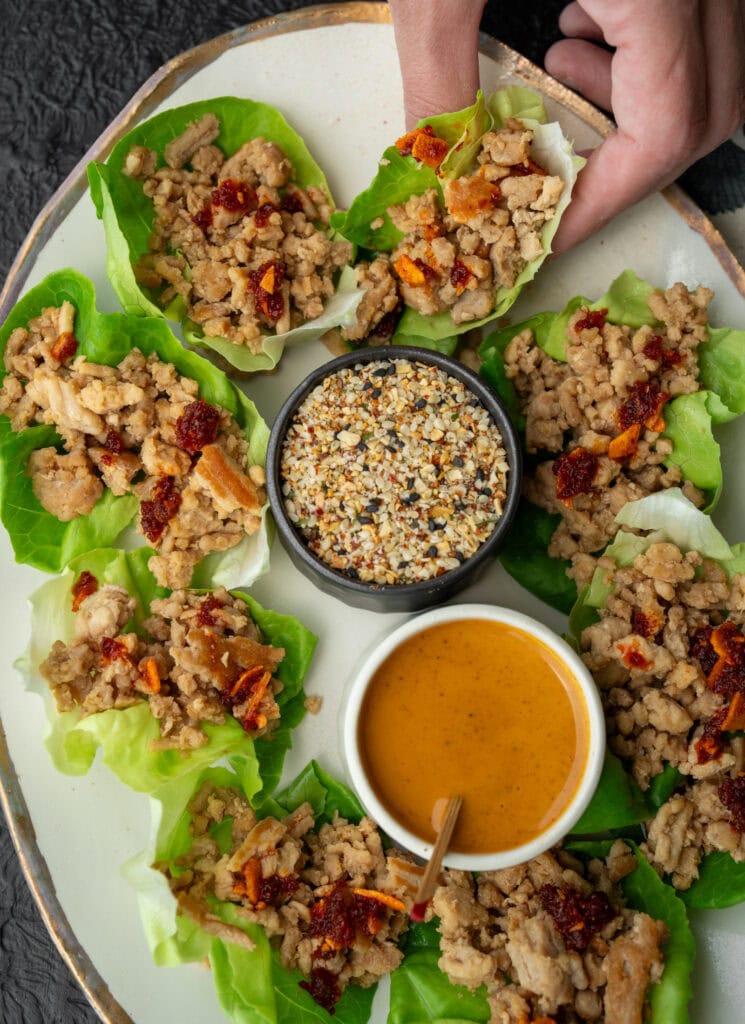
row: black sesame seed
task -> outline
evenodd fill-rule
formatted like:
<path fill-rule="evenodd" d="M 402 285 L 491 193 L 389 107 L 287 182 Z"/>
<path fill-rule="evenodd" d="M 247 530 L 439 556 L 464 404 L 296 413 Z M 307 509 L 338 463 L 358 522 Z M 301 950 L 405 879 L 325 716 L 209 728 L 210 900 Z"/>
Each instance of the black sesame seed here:
<path fill-rule="evenodd" d="M 378 511 L 379 505 L 380 503 L 378 499 L 374 499 L 368 503 L 365 507 L 365 511 L 373 513 Z"/>
<path fill-rule="evenodd" d="M 373 389 L 372 393 L 372 397 L 374 398 L 378 398 L 380 397 L 382 393 L 382 389 L 378 387 L 377 387 Z"/>
<path fill-rule="evenodd" d="M 388 371 L 387 367 L 381 367 L 373 371 L 372 375 L 379 378 L 387 375 Z"/>
<path fill-rule="evenodd" d="M 493 493 L 492 489 L 489 487 L 484 487 L 481 492 L 484 495 L 491 497 Z"/>
<path fill-rule="evenodd" d="M 391 363 L 387 369 L 387 372 L 386 370 L 388 376 L 392 376 L 396 374 L 397 370 L 395 363 Z"/>
<path fill-rule="evenodd" d="M 430 518 L 428 521 L 428 528 L 430 532 L 434 532 L 439 528 L 437 522 L 433 519 Z"/>
<path fill-rule="evenodd" d="M 406 486 L 410 491 L 414 486 L 415 478 L 411 476 L 407 478 Z"/>
<path fill-rule="evenodd" d="M 394 445 L 392 444 L 388 444 L 384 446 L 386 450 L 392 453 L 396 453 L 398 448 Z"/>
<path fill-rule="evenodd" d="M 455 456 L 453 460 L 453 465 L 461 469 L 465 464 L 463 459 L 459 456 Z"/>
<path fill-rule="evenodd" d="M 438 550 L 436 546 L 432 545 L 428 550 L 427 553 L 429 557 L 434 558 L 438 556 Z"/>
<path fill-rule="evenodd" d="M 400 570 L 406 568 L 409 564 L 408 560 L 403 560 L 398 563 L 398 564 L 397 568 Z"/>
<path fill-rule="evenodd" d="M 358 580 L 360 579 L 358 571 L 353 567 L 349 567 L 346 571 L 346 575 L 353 580 Z"/>
<path fill-rule="evenodd" d="M 421 398 L 416 401 L 415 406 L 416 409 L 424 409 L 427 404 L 426 400 L 422 398 Z"/>
<path fill-rule="evenodd" d="M 479 481 L 483 481 L 485 478 L 485 474 L 482 468 L 480 467 L 479 467 L 476 472 L 476 480 Z"/>
<path fill-rule="evenodd" d="M 458 561 L 459 563 L 463 564 L 466 560 L 465 556 L 462 552 L 458 551 L 455 552 L 455 557 Z"/>
<path fill-rule="evenodd" d="M 357 445 L 356 447 L 358 451 L 366 451 L 368 450 L 368 446 L 365 442 L 361 440 Z"/>
<path fill-rule="evenodd" d="M 373 386 L 371 382 L 370 381 L 366 381 L 363 386 L 362 389 L 363 391 L 367 391 L 371 389 Z"/>
<path fill-rule="evenodd" d="M 388 436 L 393 437 L 393 438 L 397 437 L 397 432 L 396 430 L 392 428 L 388 428 L 386 432 L 387 432 Z"/>
<path fill-rule="evenodd" d="M 414 491 L 412 491 L 409 495 L 409 500 L 410 502 L 414 502 L 420 500 L 421 496 L 418 492 Z"/>
<path fill-rule="evenodd" d="M 369 516 L 363 515 L 358 516 L 358 522 L 363 525 L 372 523 L 373 519 Z"/>

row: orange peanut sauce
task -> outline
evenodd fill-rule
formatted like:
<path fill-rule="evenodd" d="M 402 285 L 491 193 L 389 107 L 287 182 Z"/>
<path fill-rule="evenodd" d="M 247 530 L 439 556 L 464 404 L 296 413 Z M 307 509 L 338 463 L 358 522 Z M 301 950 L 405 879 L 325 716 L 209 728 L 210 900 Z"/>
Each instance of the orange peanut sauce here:
<path fill-rule="evenodd" d="M 586 704 L 574 675 L 557 654 L 530 634 L 514 627 L 484 619 L 468 619 L 436 625 L 402 642 L 377 670 L 366 691 L 359 718 L 359 748 L 364 769 L 371 786 L 391 815 L 412 833 L 431 843 L 435 837 L 431 816 L 439 799 L 461 794 L 465 801 L 449 849 L 470 854 L 498 852 L 526 843 L 543 833 L 564 811 L 576 792 L 588 760 L 589 720 Z"/>

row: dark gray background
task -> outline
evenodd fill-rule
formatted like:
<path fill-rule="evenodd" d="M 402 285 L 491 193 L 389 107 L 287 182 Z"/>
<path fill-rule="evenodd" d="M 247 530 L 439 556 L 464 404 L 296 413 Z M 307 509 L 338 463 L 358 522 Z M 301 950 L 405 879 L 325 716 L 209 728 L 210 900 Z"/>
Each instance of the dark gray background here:
<path fill-rule="evenodd" d="M 169 58 L 216 35 L 270 14 L 310 5 L 300 0 L 231 1 L 227 0 L 73 0 L 53 2 L 0 0 L 0 169 L 4 188 L 0 211 L 0 278 L 4 278 L 39 209 L 146 78 Z M 22 876 L 4 820 L 0 814 L 0 1024 L 95 1024 L 97 1019 L 51 943 Z M 540 64 L 546 48 L 559 36 L 557 19 L 564 0 L 524 0 L 519 4 L 490 2 L 482 28 Z M 684 183 L 709 213 L 740 206 L 745 198 L 745 153 L 728 143 L 712 157 L 689 172 Z M 5 652 L 4 686 L 13 684 L 6 667 L 12 652 Z"/>

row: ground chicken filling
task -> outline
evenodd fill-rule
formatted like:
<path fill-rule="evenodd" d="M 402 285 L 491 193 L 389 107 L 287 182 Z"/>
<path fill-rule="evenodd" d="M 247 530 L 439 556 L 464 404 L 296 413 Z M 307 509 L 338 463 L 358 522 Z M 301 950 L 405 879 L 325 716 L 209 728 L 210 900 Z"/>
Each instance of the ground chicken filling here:
<path fill-rule="evenodd" d="M 218 936 L 251 948 L 252 942 L 239 928 L 226 925 L 210 911 L 209 899 L 213 897 L 234 904 L 242 921 L 261 925 L 279 954 L 284 967 L 298 970 L 306 979 L 299 984 L 330 1013 L 349 983 L 368 987 L 397 968 L 403 957 L 396 943 L 408 924 L 407 909 L 422 871 L 383 848 L 377 827 L 366 817 L 356 826 L 337 816 L 316 830 L 311 806 L 307 802 L 281 821 L 271 817 L 258 821 L 246 800 L 234 790 L 205 783 L 190 804 L 193 843 L 188 853 L 177 860 L 178 873 L 169 879 L 181 911 Z M 222 853 L 214 837 L 215 828 L 228 820 L 231 828 L 229 852 Z"/>
<path fill-rule="evenodd" d="M 279 146 L 262 138 L 251 139 L 228 158 L 214 143 L 221 131 L 216 115 L 206 114 L 165 147 L 165 166 L 160 166 L 157 152 L 134 145 L 124 159 L 123 174 L 142 182 L 145 194 L 153 200 L 155 212 L 148 252 L 134 265 L 138 284 L 156 291 L 159 303 L 164 307 L 180 296 L 188 316 L 209 337 L 224 338 L 253 352 L 260 352 L 264 334 L 281 334 L 322 314 L 324 302 L 334 294 L 334 276 L 352 257 L 352 244 L 329 238 L 330 199 L 324 191 L 311 185 L 305 190 L 292 181 L 295 168 Z"/>
<path fill-rule="evenodd" d="M 663 805 L 649 826 L 646 850 L 650 861 L 680 889 L 687 889 L 697 877 L 701 856 L 718 850 L 728 853 L 737 861 L 745 860 L 745 737 L 735 734 L 745 727 L 745 574 L 734 574 L 730 580 L 722 567 L 692 551 L 684 554 L 671 543 L 655 543 L 635 559 L 632 566 L 620 569 L 610 557 L 582 556 L 580 584 L 587 582 L 596 566 L 613 589 L 598 622 L 581 632 L 582 657 L 600 687 L 605 709 L 610 748 L 629 765 L 636 780 L 643 789 L 670 764 L 683 776 L 680 789 Z"/>
<path fill-rule="evenodd" d="M 482 318 L 493 312 L 497 288 L 511 289 L 528 263 L 543 255 L 542 229 L 553 218 L 565 184 L 531 159 L 533 132 L 516 119 L 508 119 L 505 128 L 484 134 L 476 172 L 446 182 L 443 187 L 443 202 L 435 188 L 388 208 L 387 213 L 403 237 L 390 256 L 380 256 L 370 264 L 363 262 L 356 265 L 357 284 L 363 295 L 354 326 L 341 332 L 346 340 L 382 344 L 392 335 L 402 303 L 427 317 L 448 310 L 455 326 Z M 427 127 L 410 132 L 395 142 L 399 151 L 437 170 L 448 150 L 448 144 Z"/>
<path fill-rule="evenodd" d="M 209 743 L 203 724 L 223 724 L 228 716 L 235 718 L 254 739 L 276 728 L 281 714 L 275 698 L 283 686 L 274 674 L 285 653 L 283 649 L 265 645 L 245 603 L 221 589 L 207 594 L 180 590 L 151 604 L 151 615 L 143 624 L 145 634 L 124 631 L 134 614 L 136 602 L 123 587 L 107 584 L 100 586 L 93 575 L 84 571 L 72 586 L 72 607 L 75 614 L 75 637 L 69 644 L 57 640 L 40 670 L 51 687 L 59 712 L 79 709 L 84 716 L 112 709 L 123 709 L 146 701 L 160 725 L 160 738 L 151 742 L 152 749 L 192 750 Z"/>
<path fill-rule="evenodd" d="M 654 292 L 649 299 L 649 308 L 659 324 L 635 330 L 606 321 L 607 310 L 578 309 L 569 320 L 566 333 L 566 363 L 553 359 L 535 342 L 532 330 L 526 329 L 511 341 L 504 353 L 505 372 L 516 388 L 526 422 L 525 439 L 528 452 L 560 452 L 557 458 L 539 463 L 533 474 L 526 475 L 525 494 L 531 502 L 561 517 L 548 549 L 551 556 L 569 559 L 604 548 L 616 533 L 615 516 L 625 503 L 678 484 L 699 508 L 704 502 L 703 494 L 683 478 L 678 465 L 665 466 L 674 445 L 664 436 L 666 403 L 675 397 L 699 391 L 697 348 L 708 340 L 707 311 L 713 293 L 700 286 L 692 294 L 680 282 L 664 292 Z"/>
<path fill-rule="evenodd" d="M 480 873 L 477 877 L 463 871 L 448 871 L 446 883 L 435 891 L 432 908 L 439 917 L 441 956 L 439 965 L 453 983 L 475 989 L 485 985 L 493 1024 L 559 1024 L 578 1024 L 585 1021 L 606 1024 L 642 1024 L 648 988 L 660 978 L 663 968 L 662 947 L 667 935 L 665 925 L 643 913 L 626 908 L 617 883 L 637 867 L 636 857 L 620 839 L 612 846 L 605 862 L 596 858 L 586 863 L 563 850 L 546 853 L 518 867 Z"/>
<path fill-rule="evenodd" d="M 198 382 L 179 375 L 173 365 L 133 349 L 116 368 L 89 362 L 77 353 L 78 343 L 74 333 L 75 308 L 66 300 L 60 308 L 48 307 L 25 328 L 17 328 L 10 334 L 3 357 L 7 373 L 0 391 L 0 412 L 8 416 L 15 432 L 37 423 L 53 425 L 62 439 L 65 455 L 53 447 L 34 450 L 26 465 L 36 497 L 48 512 L 65 522 L 90 513 L 107 487 L 116 495 L 135 494 L 140 500 L 138 530 L 157 551 L 148 564 L 160 585 L 173 589 L 189 586 L 194 566 L 209 553 L 227 550 L 259 529 L 265 500 L 263 467 L 248 465 L 248 441 L 231 414 L 200 399 Z"/>

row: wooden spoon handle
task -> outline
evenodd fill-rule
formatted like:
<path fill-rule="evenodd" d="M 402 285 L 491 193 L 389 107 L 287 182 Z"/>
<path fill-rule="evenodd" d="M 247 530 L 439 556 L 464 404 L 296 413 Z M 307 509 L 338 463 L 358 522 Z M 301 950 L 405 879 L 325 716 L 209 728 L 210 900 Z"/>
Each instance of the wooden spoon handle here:
<path fill-rule="evenodd" d="M 417 921 L 423 920 L 427 905 L 435 890 L 441 869 L 442 860 L 448 848 L 463 802 L 462 797 L 458 796 L 449 799 L 435 844 L 421 880 L 410 916 L 412 920 Z"/>

